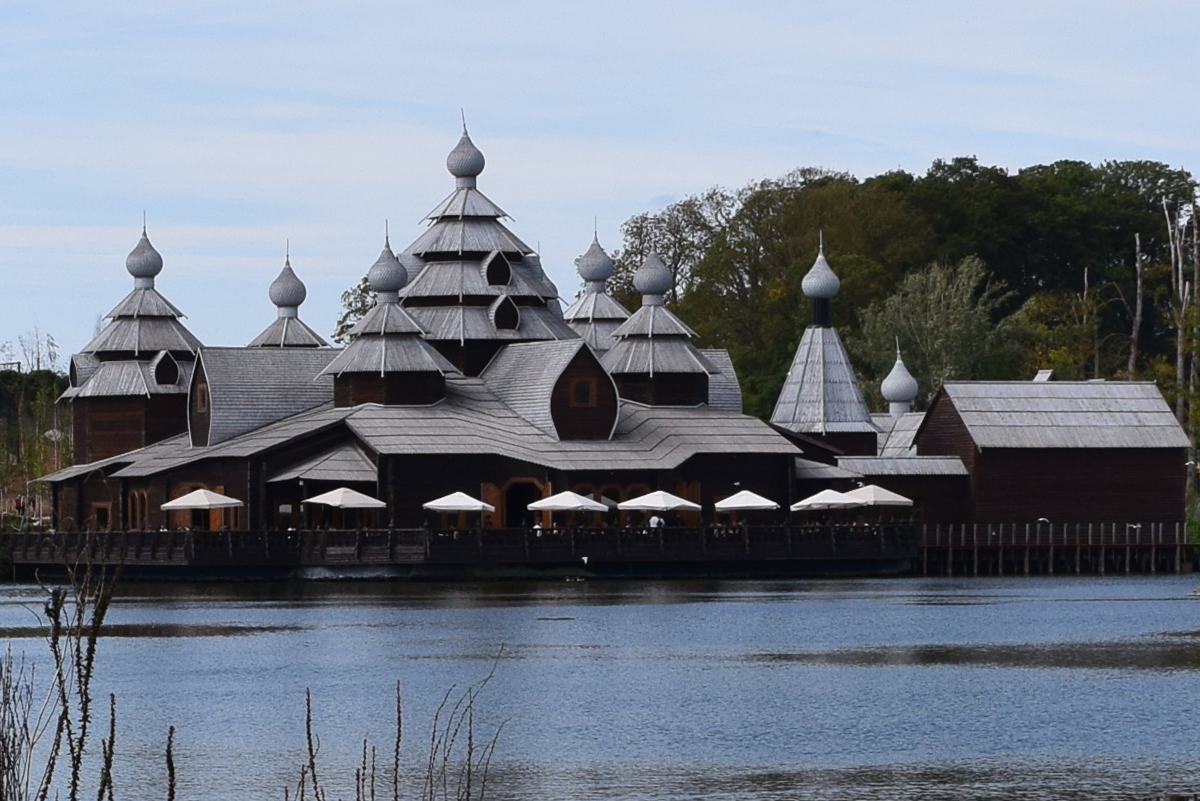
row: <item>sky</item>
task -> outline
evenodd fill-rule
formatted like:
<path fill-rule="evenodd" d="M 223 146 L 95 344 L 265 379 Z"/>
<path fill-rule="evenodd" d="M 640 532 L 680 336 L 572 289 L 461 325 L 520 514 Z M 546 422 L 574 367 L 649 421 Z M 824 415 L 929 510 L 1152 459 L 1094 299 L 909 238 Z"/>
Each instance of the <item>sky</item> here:
<path fill-rule="evenodd" d="M 895 168 L 922 175 L 934 160 L 967 155 L 1011 170 L 1060 160 L 1154 160 L 1200 173 L 1200 104 L 1196 87 L 1200 3 L 1014 0 L 1004 3 L 763 0 L 704 2 L 518 0 L 500 3 L 239 1 L 0 2 L 0 344 L 49 333 L 67 358 L 93 338 L 105 315 L 134 285 L 123 265 L 145 222 L 164 263 L 156 288 L 186 314 L 185 325 L 207 345 L 243 346 L 276 318 L 267 294 L 287 255 L 309 292 L 300 317 L 327 337 L 340 313 L 340 294 L 363 276 L 381 251 L 386 224 L 397 252 L 424 231 L 423 218 L 454 186 L 444 164 L 465 123 L 488 161 L 478 187 L 510 215 L 513 233 L 540 251 L 543 265 L 568 303 L 581 285 L 573 266 L 596 234 L 610 252 L 620 248 L 623 221 L 715 186 L 734 188 L 807 165 L 869 177 Z"/>

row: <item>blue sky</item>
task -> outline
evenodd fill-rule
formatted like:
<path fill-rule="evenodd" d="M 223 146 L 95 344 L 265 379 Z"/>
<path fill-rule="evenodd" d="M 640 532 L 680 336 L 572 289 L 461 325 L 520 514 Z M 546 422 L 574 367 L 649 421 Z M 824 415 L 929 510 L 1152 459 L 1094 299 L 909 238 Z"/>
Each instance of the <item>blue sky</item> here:
<path fill-rule="evenodd" d="M 266 294 L 290 244 L 292 265 L 310 290 L 300 316 L 324 335 L 332 331 L 342 291 L 357 282 L 379 254 L 386 219 L 397 250 L 420 234 L 423 216 L 453 188 L 444 160 L 460 134 L 460 108 L 488 164 L 478 186 L 512 216 L 512 231 L 541 251 L 543 264 L 568 302 L 579 286 L 572 261 L 588 247 L 595 220 L 602 245 L 617 250 L 623 220 L 715 185 L 735 187 L 806 165 L 870 176 L 895 167 L 922 174 L 935 159 L 968 154 L 1011 169 L 1058 160 L 1151 159 L 1200 173 L 1200 108 L 1194 40 L 1200 9 L 1194 2 L 1011 2 L 1004 4 L 845 2 L 527 2 L 491 3 L 160 2 L 18 3 L 0 2 L 0 344 L 37 328 L 54 336 L 67 355 L 87 343 L 102 316 L 133 286 L 123 260 L 140 235 L 143 211 L 165 266 L 157 287 L 187 314 L 186 324 L 207 345 L 244 345 L 276 316 Z"/>

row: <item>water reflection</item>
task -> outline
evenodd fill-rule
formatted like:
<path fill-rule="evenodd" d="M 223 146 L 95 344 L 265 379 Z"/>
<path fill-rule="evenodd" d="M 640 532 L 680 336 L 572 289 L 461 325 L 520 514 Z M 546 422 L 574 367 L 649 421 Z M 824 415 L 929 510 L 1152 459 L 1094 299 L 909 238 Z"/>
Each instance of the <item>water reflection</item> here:
<path fill-rule="evenodd" d="M 1170 790 L 1196 792 L 1200 653 L 1199 604 L 1186 598 L 1193 576 L 963 580 L 572 582 L 468 584 L 318 584 L 126 585 L 110 611 L 108 636 L 101 644 L 97 694 L 115 693 L 120 707 L 119 794 L 128 797 L 163 796 L 161 754 L 167 726 L 176 725 L 180 796 L 220 801 L 280 797 L 303 761 L 304 693 L 310 688 L 332 797 L 353 797 L 353 774 L 364 738 L 385 745 L 394 727 L 394 682 L 404 685 L 407 777 L 419 777 L 429 724 L 444 693 L 496 673 L 477 710 L 482 733 L 505 727 L 493 765 L 491 799 L 909 799 L 1154 798 Z M 37 660 L 45 633 L 33 617 L 43 602 L 37 587 L 0 589 L 0 636 Z"/>

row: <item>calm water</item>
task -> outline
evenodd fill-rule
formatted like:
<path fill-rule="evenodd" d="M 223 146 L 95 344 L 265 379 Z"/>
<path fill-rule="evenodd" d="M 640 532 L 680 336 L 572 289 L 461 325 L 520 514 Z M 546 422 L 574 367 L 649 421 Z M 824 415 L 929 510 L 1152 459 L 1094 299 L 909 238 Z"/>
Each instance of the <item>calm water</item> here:
<path fill-rule="evenodd" d="M 353 798 L 353 775 L 366 737 L 390 760 L 396 680 L 403 684 L 405 771 L 420 776 L 434 711 L 445 692 L 495 674 L 476 704 L 476 735 L 488 736 L 502 723 L 490 777 L 492 799 L 1062 799 L 1143 798 L 1200 790 L 1200 603 L 1186 599 L 1196 576 L 1163 577 L 745 582 L 596 582 L 460 585 L 363 584 L 127 586 L 110 613 L 109 636 L 101 643 L 97 690 L 118 695 L 117 787 L 121 798 L 165 797 L 164 745 L 168 726 L 175 725 L 180 800 L 282 799 L 304 760 L 304 692 L 312 691 L 322 773 L 333 797 Z M 30 610 L 42 606 L 36 587 L 0 587 L 0 629 L 17 651 L 39 660 L 45 649 Z"/>

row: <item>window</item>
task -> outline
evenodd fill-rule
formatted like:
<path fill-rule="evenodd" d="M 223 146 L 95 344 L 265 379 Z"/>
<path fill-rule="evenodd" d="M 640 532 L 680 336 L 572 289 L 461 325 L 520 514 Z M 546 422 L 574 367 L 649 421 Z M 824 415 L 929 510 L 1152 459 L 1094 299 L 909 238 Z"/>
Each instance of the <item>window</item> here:
<path fill-rule="evenodd" d="M 597 404 L 596 380 L 592 378 L 585 379 L 573 379 L 570 384 L 570 405 L 575 408 L 594 408 Z"/>
<path fill-rule="evenodd" d="M 208 413 L 209 399 L 207 387 L 206 383 L 197 383 L 193 395 L 193 410 L 197 413 Z"/>

